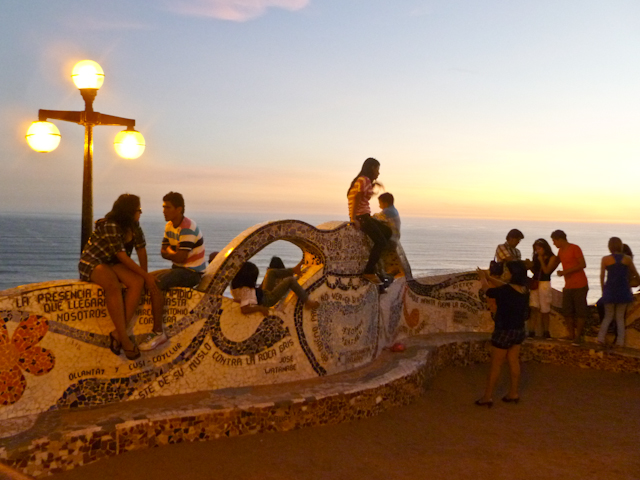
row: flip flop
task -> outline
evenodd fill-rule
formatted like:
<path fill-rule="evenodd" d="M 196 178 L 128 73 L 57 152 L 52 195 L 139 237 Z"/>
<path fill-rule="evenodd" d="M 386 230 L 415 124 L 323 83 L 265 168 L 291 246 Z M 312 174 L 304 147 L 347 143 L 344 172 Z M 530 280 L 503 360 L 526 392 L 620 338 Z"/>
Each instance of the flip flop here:
<path fill-rule="evenodd" d="M 122 344 L 113 336 L 113 332 L 110 332 L 109 336 L 110 340 L 110 343 L 109 347 L 112 352 L 114 354 L 119 356 L 122 348 Z"/>

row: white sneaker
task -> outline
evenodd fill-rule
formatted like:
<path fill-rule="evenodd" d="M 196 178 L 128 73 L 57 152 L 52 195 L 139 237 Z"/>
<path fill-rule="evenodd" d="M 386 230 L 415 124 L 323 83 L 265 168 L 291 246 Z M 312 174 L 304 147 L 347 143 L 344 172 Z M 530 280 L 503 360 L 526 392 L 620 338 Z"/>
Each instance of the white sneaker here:
<path fill-rule="evenodd" d="M 165 332 L 160 333 L 152 331 L 151 336 L 144 342 L 139 345 L 139 351 L 148 351 L 153 350 L 158 347 L 164 344 L 169 340 Z"/>

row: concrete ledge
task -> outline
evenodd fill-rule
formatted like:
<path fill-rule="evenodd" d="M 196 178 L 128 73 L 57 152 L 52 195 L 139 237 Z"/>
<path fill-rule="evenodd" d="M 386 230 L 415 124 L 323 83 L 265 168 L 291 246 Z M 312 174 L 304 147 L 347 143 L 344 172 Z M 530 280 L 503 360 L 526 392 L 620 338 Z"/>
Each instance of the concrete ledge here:
<path fill-rule="evenodd" d="M 210 440 L 227 437 L 337 423 L 372 416 L 392 407 L 406 405 L 422 394 L 438 371 L 447 366 L 458 366 L 487 361 L 489 357 L 489 334 L 477 333 L 420 335 L 406 340 L 405 353 L 384 352 L 371 364 L 356 370 L 328 377 L 276 385 L 235 388 L 127 402 L 101 407 L 49 412 L 12 420 L 21 424 L 11 437 L 11 422 L 3 422 L 0 443 L 0 460 L 7 465 L 34 477 L 50 475 L 130 451 L 175 443 Z M 620 372 L 640 372 L 640 356 L 634 351 L 599 351 L 588 346 L 577 348 L 566 342 L 553 341 L 527 341 L 523 346 L 522 359 Z M 25 431 L 25 423 L 32 426 Z"/>

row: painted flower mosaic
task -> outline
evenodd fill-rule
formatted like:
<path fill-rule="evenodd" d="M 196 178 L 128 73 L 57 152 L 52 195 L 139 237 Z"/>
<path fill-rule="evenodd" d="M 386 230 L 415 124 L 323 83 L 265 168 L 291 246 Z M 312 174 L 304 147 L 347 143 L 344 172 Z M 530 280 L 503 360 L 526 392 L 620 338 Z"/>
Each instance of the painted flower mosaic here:
<path fill-rule="evenodd" d="M 3 323 L 0 329 L 0 406 L 12 405 L 21 398 L 26 388 L 26 379 L 22 371 L 38 376 L 46 374 L 54 368 L 55 358 L 51 352 L 37 345 L 47 333 L 49 327 L 47 318 L 37 315 L 31 315 L 20 322 L 10 339 L 7 328 Z"/>

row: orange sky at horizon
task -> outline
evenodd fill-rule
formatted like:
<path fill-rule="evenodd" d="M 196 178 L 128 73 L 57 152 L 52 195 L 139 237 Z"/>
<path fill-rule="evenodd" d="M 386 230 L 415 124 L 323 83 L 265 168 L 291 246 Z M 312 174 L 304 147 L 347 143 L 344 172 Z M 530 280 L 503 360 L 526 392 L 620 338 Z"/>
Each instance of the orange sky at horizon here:
<path fill-rule="evenodd" d="M 238 2 L 185 0 L 186 10 L 178 13 L 151 3 L 133 4 L 125 11 L 108 2 L 83 4 L 62 0 L 32 9 L 28 3 L 17 3 L 3 12 L 5 29 L 0 29 L 0 50 L 5 52 L 5 67 L 0 74 L 0 122 L 7 127 L 0 134 L 0 212 L 79 213 L 81 200 L 83 128 L 66 122 L 55 122 L 63 137 L 59 147 L 49 154 L 37 154 L 28 148 L 24 134 L 41 109 L 82 109 L 82 98 L 70 79 L 71 67 L 78 60 L 89 58 L 101 64 L 106 78 L 93 106 L 98 112 L 136 119 L 136 128 L 146 139 L 146 152 L 134 162 L 118 158 L 112 140 L 122 128 L 102 126 L 94 130 L 94 218 L 106 213 L 119 193 L 139 194 L 146 211 L 157 211 L 167 191 L 181 191 L 191 211 L 314 213 L 347 218 L 346 189 L 366 158 L 372 156 L 382 162 L 380 180 L 394 196 L 402 216 L 573 222 L 638 223 L 635 206 L 640 175 L 640 63 L 629 60 L 640 56 L 640 2 L 584 0 L 577 9 L 572 3 L 464 2 L 430 1 L 428 7 L 418 9 L 414 0 L 391 2 L 293 1 L 297 8 L 284 8 L 282 3 L 256 0 L 249 15 L 221 16 L 219 5 L 238 10 Z"/>

